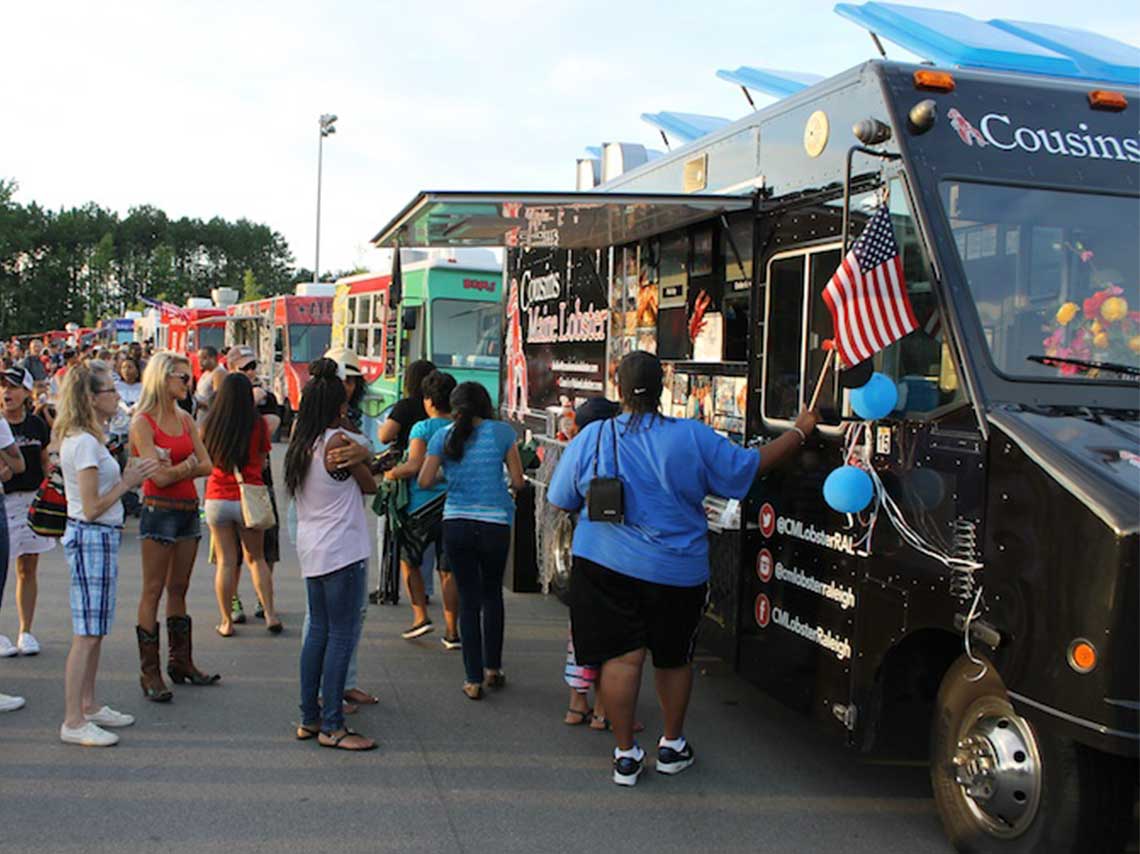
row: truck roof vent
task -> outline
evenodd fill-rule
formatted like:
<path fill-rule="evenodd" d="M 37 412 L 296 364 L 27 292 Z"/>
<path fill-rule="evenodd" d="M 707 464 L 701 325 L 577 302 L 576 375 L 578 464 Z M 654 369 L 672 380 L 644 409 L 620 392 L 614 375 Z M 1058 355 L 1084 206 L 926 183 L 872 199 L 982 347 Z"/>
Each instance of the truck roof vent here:
<path fill-rule="evenodd" d="M 576 162 L 576 191 L 583 191 L 591 190 L 601 182 L 601 160 L 597 158 L 578 158 Z"/>
<path fill-rule="evenodd" d="M 649 159 L 645 146 L 635 143 L 613 142 L 605 142 L 602 147 L 602 182 L 607 182 L 634 168 L 644 165 Z"/>

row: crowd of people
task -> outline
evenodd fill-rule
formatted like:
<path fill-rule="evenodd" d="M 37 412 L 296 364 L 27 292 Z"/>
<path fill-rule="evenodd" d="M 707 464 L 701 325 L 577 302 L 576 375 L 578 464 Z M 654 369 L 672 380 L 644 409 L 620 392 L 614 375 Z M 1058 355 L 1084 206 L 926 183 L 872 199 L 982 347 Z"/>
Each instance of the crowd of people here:
<path fill-rule="evenodd" d="M 55 364 L 41 346 L 3 371 L 4 418 L 0 420 L 0 470 L 8 523 L 0 532 L 0 597 L 10 554 L 17 569 L 18 642 L 0 635 L 0 655 L 35 655 L 40 648 L 33 634 L 38 556 L 54 547 L 54 539 L 30 524 L 56 472 L 67 508 L 60 538 L 69 567 L 73 637 L 64 672 L 65 704 L 60 740 L 87 746 L 110 746 L 135 717 L 98 702 L 99 647 L 115 620 L 121 537 L 128 511 L 138 514 L 142 584 L 136 619 L 141 691 L 149 701 L 168 702 L 174 697 L 161 668 L 159 607 L 165 599 L 168 680 L 172 685 L 210 686 L 222 678 L 196 665 L 187 595 L 206 521 L 218 611 L 217 634 L 230 639 L 246 619 L 237 592 L 241 566 L 248 567 L 267 632 L 282 633 L 272 582 L 281 521 L 293 533 L 307 601 L 299 661 L 300 721 L 294 737 L 340 750 L 371 751 L 376 741 L 347 727 L 345 715 L 378 699 L 358 686 L 356 656 L 368 604 L 367 582 L 373 550 L 367 506 L 383 516 L 413 613 L 405 639 L 421 638 L 435 629 L 427 608 L 434 567 L 443 598 L 445 650 L 462 650 L 464 696 L 475 702 L 503 686 L 504 603 L 502 586 L 523 465 L 515 430 L 496 419 L 491 397 L 481 383 L 460 382 L 425 360 L 408 366 L 403 397 L 370 438 L 360 425 L 363 378 L 354 352 L 338 347 L 312 363 L 283 459 L 288 512 L 279 518 L 269 461 L 280 418 L 276 400 L 258 384 L 256 357 L 249 348 L 233 347 L 225 356 L 203 349 L 196 384 L 187 358 L 173 352 L 95 352 Z M 703 499 L 710 494 L 744 499 L 758 476 L 795 453 L 817 424 L 814 412 L 803 411 L 792 430 L 759 450 L 737 446 L 698 421 L 666 417 L 659 412 L 663 376 L 658 358 L 641 352 L 627 355 L 617 369 L 620 403 L 593 398 L 580 405 L 547 494 L 550 504 L 576 516 L 570 596 L 570 640 L 564 674 L 571 696 L 564 723 L 614 731 L 613 782 L 634 786 L 647 758 L 637 741 L 636 707 L 646 655 L 651 655 L 663 722 L 655 769 L 662 774 L 678 774 L 695 761 L 683 728 L 692 685 L 692 655 L 707 595 L 708 553 Z M 0 693 L 0 712 L 20 708 L 24 700 Z M 56 385 L 37 401 L 38 383 Z"/>

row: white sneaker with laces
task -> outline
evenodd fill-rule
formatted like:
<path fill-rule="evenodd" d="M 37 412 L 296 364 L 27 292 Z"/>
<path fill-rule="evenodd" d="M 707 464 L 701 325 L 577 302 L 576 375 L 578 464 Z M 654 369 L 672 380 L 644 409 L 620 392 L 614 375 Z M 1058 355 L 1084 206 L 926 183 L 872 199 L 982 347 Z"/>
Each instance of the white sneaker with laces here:
<path fill-rule="evenodd" d="M 22 697 L 0 693 L 0 712 L 8 712 L 17 710 L 23 707 L 27 701 Z"/>
<path fill-rule="evenodd" d="M 0 658 L 12 657 L 18 655 L 18 648 L 14 645 L 8 637 L 4 635 L 0 635 Z"/>
<path fill-rule="evenodd" d="M 86 720 L 101 727 L 117 728 L 130 726 L 135 722 L 135 718 L 128 714 L 117 711 L 105 705 L 94 713 L 85 715 Z"/>
<path fill-rule="evenodd" d="M 32 656 L 40 653 L 40 646 L 36 638 L 30 633 L 20 633 L 18 636 L 17 647 L 20 654 L 26 656 Z"/>
<path fill-rule="evenodd" d="M 60 729 L 60 737 L 62 742 L 89 747 L 109 747 L 119 743 L 119 736 L 103 729 L 89 721 L 79 728 L 70 728 L 63 724 Z"/>

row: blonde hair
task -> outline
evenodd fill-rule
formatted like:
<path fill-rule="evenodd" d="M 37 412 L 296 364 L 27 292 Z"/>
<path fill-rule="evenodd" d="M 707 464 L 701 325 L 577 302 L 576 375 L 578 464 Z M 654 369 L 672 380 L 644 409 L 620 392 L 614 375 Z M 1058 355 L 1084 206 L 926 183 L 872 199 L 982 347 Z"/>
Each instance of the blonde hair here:
<path fill-rule="evenodd" d="M 63 381 L 57 405 L 57 413 L 52 429 L 53 439 L 57 444 L 74 433 L 87 432 L 100 441 L 104 442 L 104 431 L 94 408 L 93 395 L 113 380 L 109 365 L 99 360 L 92 360 L 84 364 L 77 364 L 68 369 Z"/>
<path fill-rule="evenodd" d="M 184 364 L 189 370 L 190 362 L 185 356 L 168 350 L 162 350 L 150 357 L 141 378 L 142 387 L 139 400 L 135 408 L 136 413 L 154 413 L 160 411 L 166 404 L 168 397 L 166 390 L 166 378 L 173 373 L 177 365 Z"/>

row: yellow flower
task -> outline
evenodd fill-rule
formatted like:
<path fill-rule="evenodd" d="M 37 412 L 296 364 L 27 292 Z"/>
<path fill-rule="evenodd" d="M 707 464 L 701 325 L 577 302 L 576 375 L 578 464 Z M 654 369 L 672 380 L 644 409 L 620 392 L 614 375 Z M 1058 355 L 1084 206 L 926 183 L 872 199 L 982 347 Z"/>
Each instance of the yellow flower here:
<path fill-rule="evenodd" d="M 1103 327 L 1099 321 L 1094 320 L 1091 326 L 1091 330 L 1094 335 L 1099 334 L 1103 331 Z"/>
<path fill-rule="evenodd" d="M 1067 302 L 1060 307 L 1056 314 L 1056 319 L 1057 323 L 1063 326 L 1068 324 L 1074 318 L 1078 312 L 1079 308 L 1076 303 L 1071 302 Z"/>
<path fill-rule="evenodd" d="M 1129 348 L 1135 353 L 1140 354 L 1140 334 L 1131 338 L 1128 343 Z"/>
<path fill-rule="evenodd" d="M 1105 300 L 1101 307 L 1101 314 L 1104 319 L 1111 323 L 1121 320 L 1127 316 L 1129 308 L 1127 301 L 1120 297 L 1111 297 Z"/>
<path fill-rule="evenodd" d="M 1099 349 L 1107 349 L 1109 345 L 1109 339 L 1107 333 L 1101 332 L 1093 337 L 1093 346 Z"/>

